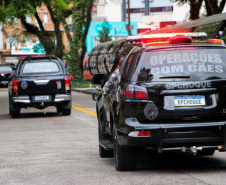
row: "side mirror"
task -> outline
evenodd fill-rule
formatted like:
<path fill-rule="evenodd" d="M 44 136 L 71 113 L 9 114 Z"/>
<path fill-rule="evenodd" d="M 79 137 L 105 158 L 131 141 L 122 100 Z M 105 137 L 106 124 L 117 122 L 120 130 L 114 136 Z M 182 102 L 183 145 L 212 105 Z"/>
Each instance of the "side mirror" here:
<path fill-rule="evenodd" d="M 97 73 L 99 74 L 94 74 L 92 77 L 91 82 L 92 84 L 98 86 L 102 86 L 104 84 L 104 80 L 105 74 L 101 74 Z"/>
<path fill-rule="evenodd" d="M 98 98 L 102 91 L 102 89 L 96 88 L 98 89 L 94 89 L 92 96 L 93 100 L 96 101 L 98 100 Z"/>

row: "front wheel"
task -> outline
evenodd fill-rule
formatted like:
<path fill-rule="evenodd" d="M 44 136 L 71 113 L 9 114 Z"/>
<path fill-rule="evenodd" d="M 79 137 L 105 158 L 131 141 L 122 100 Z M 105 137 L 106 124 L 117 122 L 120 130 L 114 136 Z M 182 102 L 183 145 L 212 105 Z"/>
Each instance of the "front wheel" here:
<path fill-rule="evenodd" d="M 116 130 L 114 127 L 113 132 L 113 140 L 114 150 L 115 166 L 116 170 L 121 171 L 131 171 L 136 170 L 137 166 L 137 156 L 136 149 L 131 147 L 123 147 L 119 144 L 117 136 Z"/>
<path fill-rule="evenodd" d="M 71 113 L 71 108 L 67 109 L 62 109 L 62 115 L 70 115 Z"/>

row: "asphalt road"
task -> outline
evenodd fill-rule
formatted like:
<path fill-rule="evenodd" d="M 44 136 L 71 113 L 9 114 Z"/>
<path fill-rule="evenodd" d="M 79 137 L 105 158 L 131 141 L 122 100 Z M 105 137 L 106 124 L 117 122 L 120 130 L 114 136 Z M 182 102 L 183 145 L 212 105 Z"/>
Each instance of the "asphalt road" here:
<path fill-rule="evenodd" d="M 140 155 L 138 161 L 138 170 L 133 172 L 117 172 L 114 167 L 114 158 L 101 159 L 98 155 L 97 128 L 97 121 L 95 116 L 90 114 L 90 112 L 95 112 L 95 104 L 90 95 L 73 92 L 73 108 L 71 116 L 64 116 L 57 114 L 55 108 L 48 108 L 43 110 L 39 110 L 31 108 L 26 110 L 22 108 L 22 113 L 21 118 L 13 119 L 8 115 L 8 98 L 6 88 L 0 88 L 0 185 L 26 185 L 39 184 L 43 185 L 50 184 L 58 185 L 89 184 L 123 184 L 151 184 L 158 185 L 167 184 L 171 185 L 178 184 L 195 184 L 199 185 L 208 184 L 226 184 L 226 153 L 222 153 L 216 152 L 212 157 L 203 157 L 180 155 L 160 155 L 156 156 L 150 155 Z M 84 108 L 79 110 L 75 109 L 76 107 Z"/>

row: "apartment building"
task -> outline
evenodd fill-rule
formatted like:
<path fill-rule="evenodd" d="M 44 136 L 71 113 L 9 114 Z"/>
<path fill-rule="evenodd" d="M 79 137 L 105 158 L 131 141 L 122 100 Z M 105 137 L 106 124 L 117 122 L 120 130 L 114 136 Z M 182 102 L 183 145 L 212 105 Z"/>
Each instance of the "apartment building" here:
<path fill-rule="evenodd" d="M 163 21 L 172 21 L 173 19 L 172 15 L 173 13 L 173 5 L 172 0 L 96 0 L 96 4 L 94 5 L 93 20 L 94 21 L 101 21 L 106 20 L 109 22 L 124 22 L 128 21 L 128 12 L 130 12 L 130 21 L 133 22 L 143 23 L 155 26 L 155 27 L 159 27 L 159 23 Z"/>
<path fill-rule="evenodd" d="M 123 12 L 123 19 L 124 21 L 128 20 L 128 9 L 130 13 L 130 20 L 135 22 L 140 22 L 157 27 L 161 26 L 160 25 L 160 22 L 167 21 L 172 21 L 173 19 L 172 14 L 173 16 L 173 4 L 171 0 L 129 0 L 130 3 L 128 5 L 128 0 L 122 0 Z M 127 6 L 129 5 L 130 7 Z"/>
<path fill-rule="evenodd" d="M 9 25 L 1 25 L 0 28 L 0 64 L 14 63 L 15 64 L 22 58 L 28 56 L 36 56 L 45 55 L 44 48 L 41 47 L 39 39 L 36 36 L 29 33 L 25 31 L 21 24 L 19 20 L 15 19 L 16 20 L 7 20 L 9 21 L 13 21 L 13 27 Z M 53 24 L 49 13 L 47 7 L 43 6 L 39 8 L 38 7 L 37 11 L 43 23 L 43 25 L 46 31 L 54 33 L 54 24 Z M 64 30 L 63 26 L 60 27 L 62 33 L 62 37 L 63 43 L 67 46 L 68 43 L 66 34 Z M 34 25 L 38 26 L 37 22 L 35 18 L 36 17 L 26 17 L 28 23 L 34 24 Z M 1 28 L 1 27 L 2 26 L 4 30 L 4 35 Z M 70 18 L 68 21 L 71 22 Z M 53 36 L 53 40 L 55 39 Z"/>

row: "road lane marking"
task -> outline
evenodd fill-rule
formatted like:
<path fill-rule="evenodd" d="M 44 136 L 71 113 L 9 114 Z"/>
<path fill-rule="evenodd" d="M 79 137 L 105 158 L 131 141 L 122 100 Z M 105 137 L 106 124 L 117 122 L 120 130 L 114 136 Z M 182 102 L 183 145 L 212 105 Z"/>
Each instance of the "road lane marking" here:
<path fill-rule="evenodd" d="M 97 114 L 94 112 L 89 111 L 80 107 L 79 107 L 72 105 L 72 109 L 73 108 L 82 112 L 90 114 L 96 117 L 97 117 Z"/>

